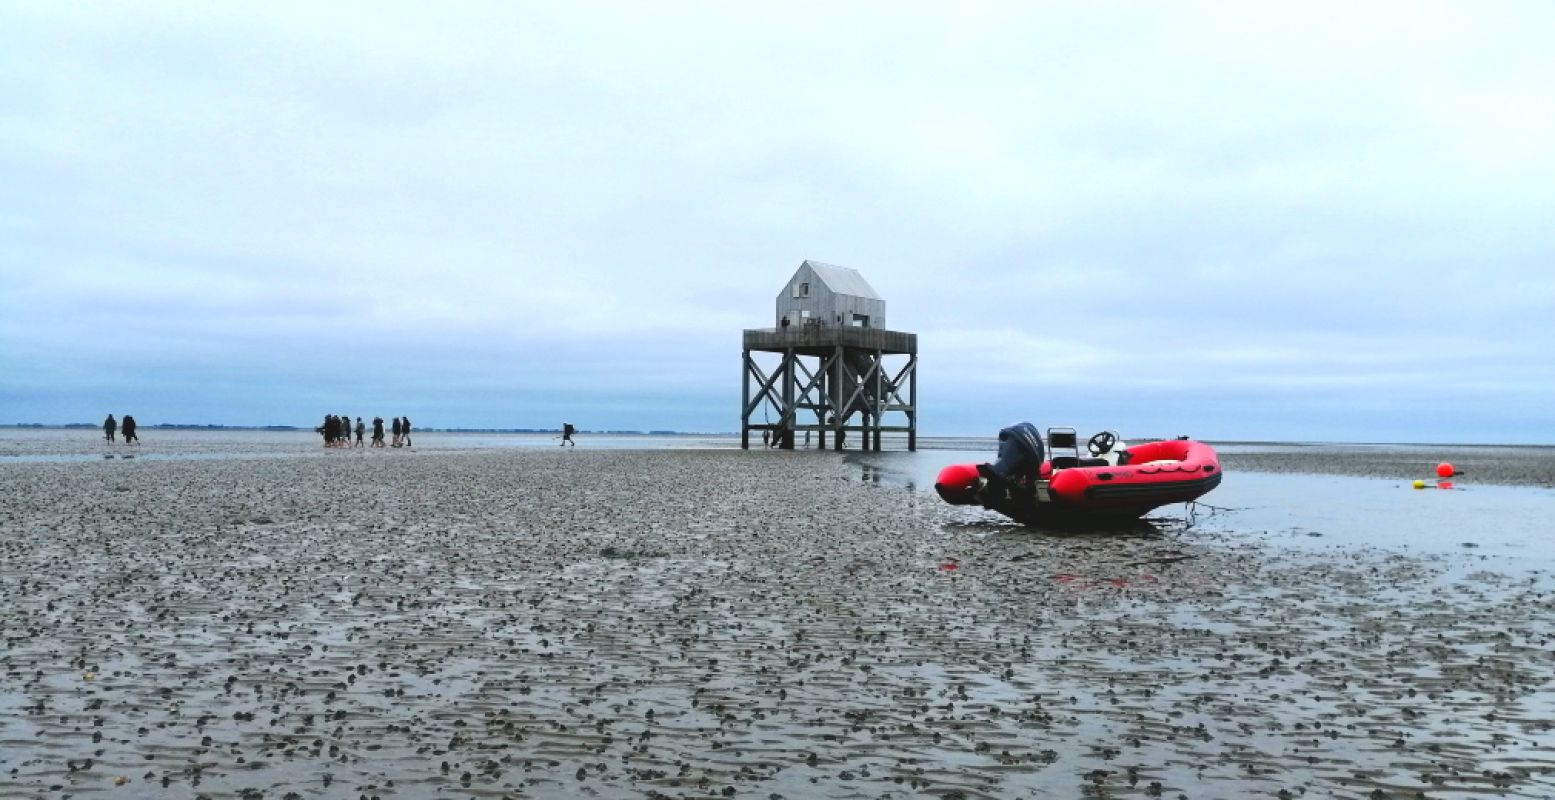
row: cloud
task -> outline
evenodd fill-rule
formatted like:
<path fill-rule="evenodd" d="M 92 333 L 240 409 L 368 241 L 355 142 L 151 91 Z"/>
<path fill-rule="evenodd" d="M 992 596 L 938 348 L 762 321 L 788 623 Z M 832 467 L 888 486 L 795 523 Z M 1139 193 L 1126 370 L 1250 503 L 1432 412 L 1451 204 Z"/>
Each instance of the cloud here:
<path fill-rule="evenodd" d="M 1496 415 L 1549 424 L 1551 304 L 1549 209 L 1555 206 L 1555 114 L 1544 100 L 1555 63 L 1540 37 L 1553 13 L 1540 4 L 1312 4 L 1250 7 L 1027 4 L 744 6 L 594 4 L 555 6 L 274 3 L 262 6 L 6 7 L 0 20 L 0 363 L 11 413 L 53 421 L 96 418 L 106 396 L 139 390 L 174 416 L 206 414 L 221 422 L 272 422 L 254 415 L 314 416 L 313 397 L 420 398 L 418 412 L 491 425 L 526 407 L 548 416 L 571 388 L 621 427 L 734 427 L 738 329 L 769 324 L 775 291 L 805 257 L 859 268 L 889 300 L 891 325 L 922 334 L 925 430 L 961 433 L 994 431 L 1027 401 L 1074 419 L 1099 411 L 1145 419 L 1199 418 L 1249 436 L 1313 438 L 1395 417 L 1423 390 L 1475 411 L 1480 436 L 1524 437 L 1522 423 L 1497 432 Z M 1449 435 L 1438 419 L 1388 429 L 1413 439 Z M 1324 415 L 1246 411 L 1273 403 L 1335 407 Z"/>

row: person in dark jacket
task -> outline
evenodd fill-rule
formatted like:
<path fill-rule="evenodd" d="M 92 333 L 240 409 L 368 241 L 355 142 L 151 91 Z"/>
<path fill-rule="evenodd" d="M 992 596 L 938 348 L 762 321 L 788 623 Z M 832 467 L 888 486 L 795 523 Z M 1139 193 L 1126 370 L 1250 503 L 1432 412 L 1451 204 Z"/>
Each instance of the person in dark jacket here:
<path fill-rule="evenodd" d="M 138 437 L 136 433 L 136 423 L 133 416 L 127 415 L 123 419 L 121 428 L 124 442 L 125 444 L 138 443 Z"/>
<path fill-rule="evenodd" d="M 410 436 L 411 430 L 411 423 L 407 416 L 402 418 L 400 423 L 402 439 L 404 447 L 410 447 L 412 444 Z"/>
<path fill-rule="evenodd" d="M 117 428 L 117 423 L 113 415 L 110 413 L 103 424 L 103 428 L 106 440 L 111 443 L 114 441 Z"/>

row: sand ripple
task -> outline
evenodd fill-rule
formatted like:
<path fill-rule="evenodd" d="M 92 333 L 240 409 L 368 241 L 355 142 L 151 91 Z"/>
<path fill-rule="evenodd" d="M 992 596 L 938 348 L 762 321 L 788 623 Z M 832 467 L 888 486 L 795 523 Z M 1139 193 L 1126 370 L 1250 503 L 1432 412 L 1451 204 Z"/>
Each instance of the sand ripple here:
<path fill-rule="evenodd" d="M 1123 534 L 1055 536 L 1021 530 L 905 492 L 860 484 L 837 458 L 813 453 L 509 451 L 288 459 L 0 465 L 6 495 L 0 515 L 0 795 L 27 797 L 840 797 L 1548 797 L 1555 793 L 1550 681 L 1555 675 L 1555 598 L 1547 575 L 1465 571 L 1449 561 L 1361 550 L 1299 555 L 1230 534 L 1203 535 L 1168 521 Z"/>

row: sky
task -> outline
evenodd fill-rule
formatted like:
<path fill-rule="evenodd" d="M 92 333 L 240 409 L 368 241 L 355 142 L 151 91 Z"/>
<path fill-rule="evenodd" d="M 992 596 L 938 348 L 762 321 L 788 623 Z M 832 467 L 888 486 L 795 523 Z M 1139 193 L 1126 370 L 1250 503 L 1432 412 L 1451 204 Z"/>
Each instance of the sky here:
<path fill-rule="evenodd" d="M 986 436 L 1015 421 L 1222 440 L 1555 443 L 1555 4 L 1541 2 L 1035 3 L 41 3 L 0 0 L 0 424 L 94 422 L 111 412 L 146 423 L 313 424 L 326 413 L 412 417 L 418 427 L 556 427 L 565 419 L 586 430 L 738 431 L 742 329 L 772 326 L 775 298 L 805 258 L 857 269 L 887 302 L 887 327 L 919 335 L 919 433 Z"/>

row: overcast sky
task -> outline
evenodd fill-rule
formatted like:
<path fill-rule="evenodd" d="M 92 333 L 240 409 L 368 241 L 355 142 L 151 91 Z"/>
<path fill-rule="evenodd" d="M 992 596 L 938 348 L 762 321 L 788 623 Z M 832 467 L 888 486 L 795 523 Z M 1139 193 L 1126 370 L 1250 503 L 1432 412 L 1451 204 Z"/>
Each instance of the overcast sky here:
<path fill-rule="evenodd" d="M 325 412 L 411 416 L 419 427 L 553 427 L 565 418 L 586 429 L 737 430 L 741 328 L 771 326 L 775 296 L 806 257 L 858 269 L 888 302 L 888 327 L 919 333 L 921 432 L 987 435 L 1015 421 L 1218 439 L 1555 442 L 1555 3 L 507 3 L 0 3 L 0 422 L 69 423 L 131 412 L 143 423 L 312 424 Z"/>

